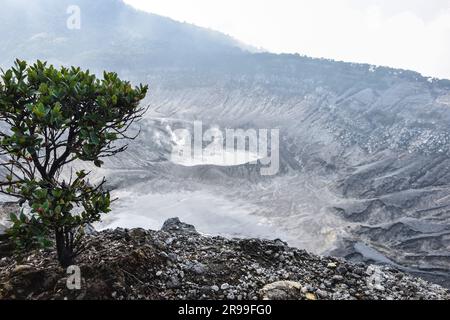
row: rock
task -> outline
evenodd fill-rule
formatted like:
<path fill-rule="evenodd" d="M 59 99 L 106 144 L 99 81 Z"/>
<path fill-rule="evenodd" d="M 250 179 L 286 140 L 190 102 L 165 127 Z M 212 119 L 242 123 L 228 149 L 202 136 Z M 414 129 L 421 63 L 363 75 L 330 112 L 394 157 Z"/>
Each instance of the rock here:
<path fill-rule="evenodd" d="M 326 291 L 319 289 L 316 292 L 316 293 L 320 298 L 325 299 L 328 297 L 328 293 Z"/>
<path fill-rule="evenodd" d="M 305 298 L 308 300 L 317 300 L 317 298 L 315 294 L 313 293 L 308 292 L 308 293 L 305 294 Z"/>
<path fill-rule="evenodd" d="M 385 291 L 385 287 L 379 284 L 377 284 L 373 286 L 374 289 L 380 291 L 380 292 L 384 292 Z"/>
<path fill-rule="evenodd" d="M 297 299 L 301 296 L 301 292 L 302 286 L 300 283 L 291 281 L 278 281 L 265 286 L 259 291 L 259 295 L 261 299 L 266 300 L 288 300 Z"/>
<path fill-rule="evenodd" d="M 337 267 L 336 263 L 332 262 L 327 264 L 327 268 L 334 269 Z"/>
<path fill-rule="evenodd" d="M 332 287 L 332 283 L 333 284 L 331 280 L 327 279 L 323 281 L 323 284 L 328 288 Z"/>
<path fill-rule="evenodd" d="M 168 256 L 169 260 L 173 262 L 177 262 L 179 260 L 179 256 L 177 254 L 173 253 L 169 253 Z"/>
<path fill-rule="evenodd" d="M 167 253 L 163 251 L 162 251 L 158 254 L 164 259 L 169 259 L 169 257 Z"/>
<path fill-rule="evenodd" d="M 280 249 L 285 250 L 288 246 L 288 244 L 280 239 L 275 239 L 274 241 L 274 245 Z"/>
<path fill-rule="evenodd" d="M 226 290 L 230 287 L 228 283 L 225 283 L 221 285 L 220 289 L 222 290 Z"/>
<path fill-rule="evenodd" d="M 162 241 L 158 240 L 155 240 L 153 243 L 155 246 L 156 247 L 160 250 L 166 250 L 167 248 L 166 244 Z"/>
<path fill-rule="evenodd" d="M 347 272 L 347 270 L 344 266 L 340 266 L 336 268 L 336 272 L 342 275 L 345 275 Z"/>
<path fill-rule="evenodd" d="M 332 280 L 336 282 L 340 282 L 344 280 L 343 276 L 339 275 L 336 275 L 332 277 Z"/>
<path fill-rule="evenodd" d="M 128 233 L 130 237 L 136 240 L 139 240 L 146 237 L 147 233 L 147 231 L 145 229 L 141 228 L 136 228 L 134 229 L 130 229 Z"/>
<path fill-rule="evenodd" d="M 314 288 L 310 285 L 305 285 L 307 286 L 303 286 L 301 289 L 301 292 L 305 294 L 308 292 L 310 292 L 314 291 Z"/>
<path fill-rule="evenodd" d="M 211 285 L 211 289 L 215 292 L 218 292 L 219 291 L 219 287 L 217 285 L 213 285 L 212 287 Z"/>
<path fill-rule="evenodd" d="M 35 269 L 32 266 L 28 265 L 17 265 L 13 270 L 14 273 L 20 273 L 29 271 Z"/>
<path fill-rule="evenodd" d="M 166 245 L 172 245 L 172 243 L 176 240 L 172 237 L 169 238 L 164 241 Z"/>
<path fill-rule="evenodd" d="M 230 300 L 234 300 L 235 299 L 235 295 L 233 293 L 229 293 L 227 296 L 227 299 Z"/>
<path fill-rule="evenodd" d="M 174 276 L 172 276 L 167 284 L 167 288 L 171 289 L 175 289 L 180 287 L 181 285 L 179 280 L 178 277 Z"/>
<path fill-rule="evenodd" d="M 198 275 L 201 275 L 205 273 L 206 271 L 206 266 L 204 264 L 198 263 L 197 264 L 193 264 L 188 267 L 188 270 L 193 272 L 194 273 Z"/>
<path fill-rule="evenodd" d="M 165 221 L 161 230 L 164 231 L 168 232 L 181 233 L 197 233 L 197 232 L 194 226 L 180 221 L 179 218 L 172 218 Z"/>

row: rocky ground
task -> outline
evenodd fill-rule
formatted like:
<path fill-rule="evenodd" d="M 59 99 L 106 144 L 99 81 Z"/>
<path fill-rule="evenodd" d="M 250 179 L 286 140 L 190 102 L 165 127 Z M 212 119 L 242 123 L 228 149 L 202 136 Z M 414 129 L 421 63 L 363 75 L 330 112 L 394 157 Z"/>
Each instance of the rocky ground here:
<path fill-rule="evenodd" d="M 302 250 L 291 248 L 279 240 L 229 239 L 199 235 L 193 226 L 185 224 L 176 219 L 166 221 L 161 231 L 149 231 L 141 229 L 126 230 L 122 229 L 110 230 L 92 234 L 87 237 L 88 249 L 76 260 L 82 275 L 81 290 L 68 290 L 66 270 L 60 268 L 55 260 L 53 251 L 34 251 L 22 257 L 14 256 L 4 236 L 0 241 L 0 299 L 227 299 L 231 300 L 284 299 L 450 299 L 450 293 L 442 287 L 411 276 L 391 268 L 350 263 L 338 258 L 314 256 Z"/>

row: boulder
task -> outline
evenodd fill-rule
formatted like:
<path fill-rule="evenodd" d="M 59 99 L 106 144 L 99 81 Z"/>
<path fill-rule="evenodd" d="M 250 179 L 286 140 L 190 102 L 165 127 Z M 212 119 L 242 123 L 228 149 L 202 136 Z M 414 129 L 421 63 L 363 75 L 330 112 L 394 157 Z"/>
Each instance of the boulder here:
<path fill-rule="evenodd" d="M 292 281 L 279 281 L 267 285 L 262 288 L 259 293 L 261 300 L 295 300 L 299 299 L 302 295 L 302 286 L 300 283 Z"/>
<path fill-rule="evenodd" d="M 161 230 L 163 231 L 177 233 L 189 233 L 196 234 L 197 232 L 194 226 L 183 222 L 181 222 L 179 218 L 172 218 L 165 221 Z"/>

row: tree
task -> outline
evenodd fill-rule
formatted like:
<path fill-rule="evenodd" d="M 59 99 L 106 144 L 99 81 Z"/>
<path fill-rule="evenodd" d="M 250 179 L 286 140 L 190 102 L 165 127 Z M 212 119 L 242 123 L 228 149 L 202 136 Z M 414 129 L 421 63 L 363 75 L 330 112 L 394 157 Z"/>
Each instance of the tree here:
<path fill-rule="evenodd" d="M 81 241 L 85 225 L 99 220 L 101 215 L 110 211 L 110 194 L 104 186 L 105 178 L 95 186 L 88 179 L 89 172 L 74 169 L 78 161 L 88 161 L 100 168 L 103 163 L 102 158 L 113 156 L 125 150 L 128 146 L 124 140 L 134 139 L 138 136 L 128 136 L 126 133 L 130 126 L 142 117 L 146 110 L 139 105 L 148 91 L 148 86 L 132 87 L 129 82 L 120 80 L 117 74 L 104 72 L 103 79 L 97 79 L 95 75 L 75 67 L 58 69 L 41 61 L 29 66 L 25 61 L 17 60 L 12 68 L 1 72 L 0 91 L 0 168 L 5 175 L 4 181 L 0 182 L 0 192 L 17 198 L 30 206 L 30 214 L 12 215 L 13 226 L 11 232 L 18 242 L 27 244 L 31 243 L 48 244 L 48 236 L 53 235 L 59 262 L 65 267 L 72 264 L 73 260 L 84 248 Z"/>

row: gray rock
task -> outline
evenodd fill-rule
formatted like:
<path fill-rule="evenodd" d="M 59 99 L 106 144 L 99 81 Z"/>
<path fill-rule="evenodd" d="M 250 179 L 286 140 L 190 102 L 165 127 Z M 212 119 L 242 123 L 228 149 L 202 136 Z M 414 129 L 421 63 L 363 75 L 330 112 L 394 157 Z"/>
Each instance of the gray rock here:
<path fill-rule="evenodd" d="M 177 233 L 197 233 L 197 232 L 194 226 L 183 222 L 181 222 L 179 218 L 173 218 L 166 220 L 163 225 L 161 230 L 163 231 Z"/>
<path fill-rule="evenodd" d="M 211 289 L 215 292 L 218 292 L 219 291 L 219 287 L 217 285 L 213 285 L 212 287 L 211 285 Z"/>
<path fill-rule="evenodd" d="M 338 268 L 337 266 L 336 272 L 337 272 L 342 275 L 345 275 L 347 273 L 347 269 L 343 266 L 339 266 Z"/>
<path fill-rule="evenodd" d="M 317 296 L 318 296 L 323 299 L 324 299 L 328 297 L 328 293 L 326 291 L 319 289 L 317 290 L 316 291 Z"/>
<path fill-rule="evenodd" d="M 236 299 L 235 298 L 235 295 L 233 293 L 229 293 L 227 296 L 227 299 L 232 300 Z"/>
<path fill-rule="evenodd" d="M 168 256 L 169 260 L 173 262 L 177 262 L 179 258 L 179 256 L 177 254 L 173 253 L 169 253 Z"/>
<path fill-rule="evenodd" d="M 228 283 L 225 283 L 221 285 L 220 289 L 222 290 L 226 290 L 230 287 Z"/>
<path fill-rule="evenodd" d="M 206 271 L 206 266 L 204 264 L 198 263 L 196 264 L 192 264 L 188 269 L 198 275 L 201 275 L 205 273 Z"/>
<path fill-rule="evenodd" d="M 343 279 L 343 276 L 339 275 L 336 275 L 332 277 L 332 280 L 336 282 L 340 282 L 343 281 L 344 277 Z"/>
<path fill-rule="evenodd" d="M 167 283 L 167 288 L 171 289 L 175 289 L 181 287 L 180 281 L 179 281 L 178 277 L 174 276 L 172 277 L 171 277 L 169 281 Z"/>

